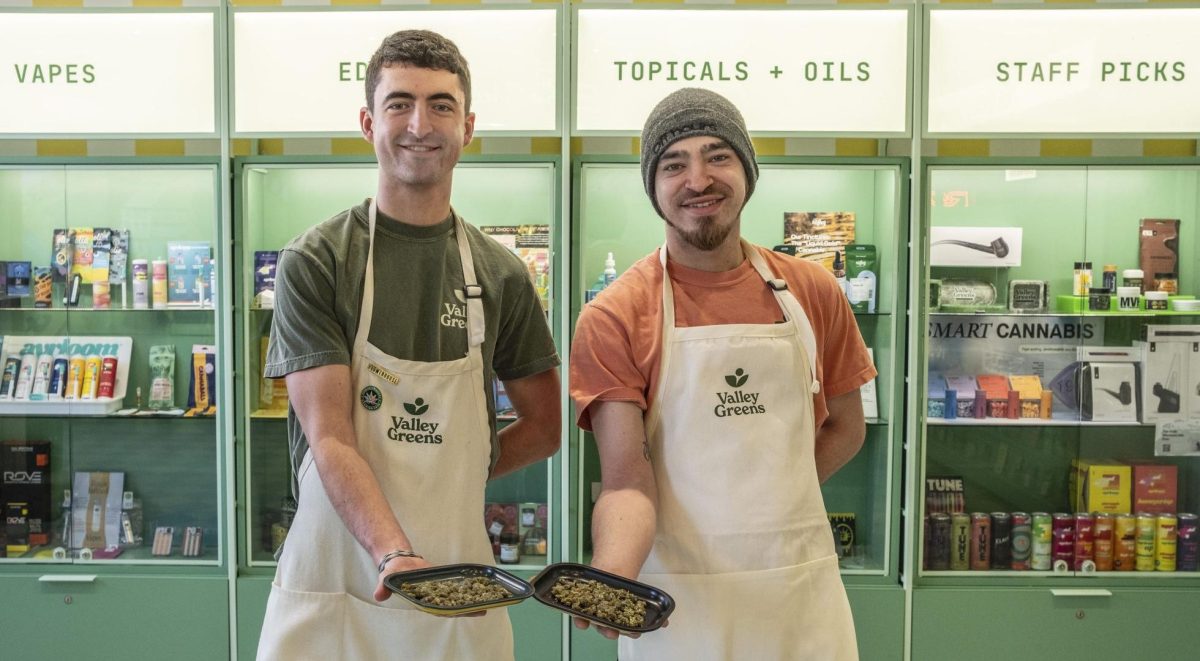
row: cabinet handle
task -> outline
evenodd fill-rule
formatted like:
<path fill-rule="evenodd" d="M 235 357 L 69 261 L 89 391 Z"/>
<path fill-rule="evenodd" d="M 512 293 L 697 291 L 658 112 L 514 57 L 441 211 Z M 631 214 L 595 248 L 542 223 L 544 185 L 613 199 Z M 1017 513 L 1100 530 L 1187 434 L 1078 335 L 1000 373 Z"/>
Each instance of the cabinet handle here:
<path fill-rule="evenodd" d="M 1105 589 L 1051 589 L 1052 595 L 1056 597 L 1112 597 L 1112 591 Z"/>
<path fill-rule="evenodd" d="M 55 575 L 43 575 L 38 578 L 39 582 L 44 583 L 93 583 L 97 580 L 97 575 L 78 575 L 74 574 L 60 575 Z"/>

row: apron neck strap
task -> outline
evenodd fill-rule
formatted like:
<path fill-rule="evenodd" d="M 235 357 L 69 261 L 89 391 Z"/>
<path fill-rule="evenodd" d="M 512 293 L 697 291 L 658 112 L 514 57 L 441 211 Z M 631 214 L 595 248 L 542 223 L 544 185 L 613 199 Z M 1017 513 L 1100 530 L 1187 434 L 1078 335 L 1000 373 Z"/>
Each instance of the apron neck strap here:
<path fill-rule="evenodd" d="M 742 237 L 740 243 L 743 254 L 750 262 L 755 270 L 772 291 L 786 318 L 795 324 L 802 347 L 808 356 L 808 362 L 811 378 L 811 390 L 815 395 L 820 389 L 816 367 L 816 345 L 815 336 L 808 318 L 799 302 L 788 289 L 787 282 L 781 278 L 776 278 L 759 251 Z M 663 287 L 662 291 L 663 311 L 662 337 L 663 341 L 663 351 L 667 353 L 675 327 L 673 288 L 667 267 L 667 245 L 665 241 L 659 252 L 659 260 L 663 270 Z M 665 372 L 665 362 L 661 371 Z"/>
<path fill-rule="evenodd" d="M 462 265 L 465 286 L 463 291 L 467 305 L 468 329 L 468 342 L 470 351 L 478 350 L 485 338 L 486 325 L 483 312 L 482 295 L 482 287 L 478 284 L 472 255 L 467 241 L 465 227 L 458 215 L 454 214 L 455 231 L 456 241 Z M 377 199 L 372 198 L 369 205 L 368 216 L 368 231 L 369 243 L 364 283 L 363 299 L 361 304 L 354 346 L 356 350 L 367 343 L 373 315 L 374 291 L 374 271 L 373 266 L 375 229 L 377 224 Z M 352 209 L 348 213 L 348 220 L 352 220 Z"/>

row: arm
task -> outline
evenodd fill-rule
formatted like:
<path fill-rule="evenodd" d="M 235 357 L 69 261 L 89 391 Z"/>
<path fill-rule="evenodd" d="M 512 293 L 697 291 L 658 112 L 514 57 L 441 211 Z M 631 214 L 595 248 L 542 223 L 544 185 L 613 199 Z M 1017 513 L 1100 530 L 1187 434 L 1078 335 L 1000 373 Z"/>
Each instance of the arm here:
<path fill-rule="evenodd" d="M 828 417 L 816 432 L 815 443 L 815 459 L 819 482 L 824 483 L 838 470 L 852 459 L 862 447 L 865 437 L 865 426 L 859 389 L 855 389 L 827 400 Z"/>
<path fill-rule="evenodd" d="M 601 492 L 593 510 L 592 531 L 594 555 L 592 566 L 623 576 L 636 579 L 652 547 L 656 528 L 657 488 L 643 424 L 643 412 L 635 403 L 617 401 L 598 401 L 593 403 L 591 417 L 598 448 L 602 475 Z M 617 631 L 601 628 L 600 632 L 608 638 L 617 638 Z M 576 627 L 587 628 L 587 621 L 576 619 Z"/>
<path fill-rule="evenodd" d="M 289 373 L 286 377 L 291 402 L 306 436 L 328 498 L 348 529 L 376 563 L 389 551 L 413 548 L 393 513 L 371 468 L 357 450 L 352 415 L 351 377 L 349 367 L 342 365 L 327 365 Z M 382 572 L 374 596 L 377 601 L 385 601 L 391 593 L 382 583 L 382 577 L 394 572 L 429 566 L 428 562 L 418 558 L 397 557 L 389 561 Z"/>
<path fill-rule="evenodd" d="M 527 377 L 504 381 L 504 385 L 518 418 L 499 432 L 500 455 L 490 478 L 496 478 L 552 456 L 560 448 L 561 418 L 561 393 L 558 369 L 550 369 Z"/>

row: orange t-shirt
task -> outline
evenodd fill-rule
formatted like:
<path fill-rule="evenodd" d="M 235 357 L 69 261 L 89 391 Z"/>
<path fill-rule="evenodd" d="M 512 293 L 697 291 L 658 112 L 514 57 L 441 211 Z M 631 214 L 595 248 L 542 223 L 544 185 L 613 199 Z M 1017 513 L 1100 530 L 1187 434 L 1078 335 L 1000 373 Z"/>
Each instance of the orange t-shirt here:
<path fill-rule="evenodd" d="M 646 411 L 658 386 L 662 343 L 662 272 L 657 250 L 632 266 L 585 307 L 578 320 L 571 350 L 569 389 L 577 409 L 577 425 L 591 431 L 589 408 L 594 401 L 631 401 Z M 809 318 L 817 342 L 817 376 L 823 387 L 814 397 L 815 424 L 818 429 L 829 414 L 825 400 L 855 390 L 877 375 L 848 302 L 834 277 L 820 265 L 756 246 L 774 275 L 785 280 Z M 740 323 L 765 324 L 784 321 L 783 313 L 772 292 L 747 259 L 731 271 L 713 273 L 688 268 L 668 260 L 668 266 L 674 287 L 676 327 L 689 327 Z"/>

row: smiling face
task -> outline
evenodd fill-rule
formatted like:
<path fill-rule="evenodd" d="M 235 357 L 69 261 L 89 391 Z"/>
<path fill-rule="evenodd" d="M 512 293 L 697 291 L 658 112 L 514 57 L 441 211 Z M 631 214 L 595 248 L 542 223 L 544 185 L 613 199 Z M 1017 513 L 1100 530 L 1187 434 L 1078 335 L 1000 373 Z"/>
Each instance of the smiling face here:
<path fill-rule="evenodd" d="M 464 147 L 471 141 L 475 116 L 465 111 L 465 95 L 457 75 L 448 71 L 403 65 L 390 65 L 381 70 L 372 108 L 363 108 L 360 117 L 364 137 L 373 144 L 383 178 L 398 186 L 414 188 L 449 187 L 453 171 Z"/>
<path fill-rule="evenodd" d="M 655 198 L 668 225 L 668 230 L 688 245 L 705 252 L 716 250 L 732 238 L 735 242 L 741 235 L 733 231 L 739 227 L 741 211 L 745 203 L 747 190 L 745 169 L 735 151 L 721 139 L 708 136 L 694 136 L 677 141 L 668 147 L 658 162 L 654 180 Z"/>

